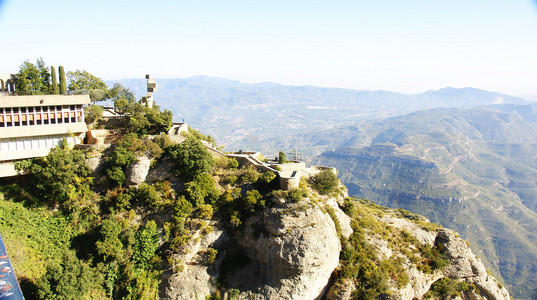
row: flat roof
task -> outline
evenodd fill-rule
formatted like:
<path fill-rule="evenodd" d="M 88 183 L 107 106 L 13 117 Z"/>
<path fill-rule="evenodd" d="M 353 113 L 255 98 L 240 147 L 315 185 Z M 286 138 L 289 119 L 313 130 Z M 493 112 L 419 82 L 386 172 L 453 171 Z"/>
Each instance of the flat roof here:
<path fill-rule="evenodd" d="M 22 96 L 0 96 L 0 108 L 25 107 L 51 106 L 64 105 L 70 105 L 89 104 L 91 101 L 88 95 L 26 95 Z"/>

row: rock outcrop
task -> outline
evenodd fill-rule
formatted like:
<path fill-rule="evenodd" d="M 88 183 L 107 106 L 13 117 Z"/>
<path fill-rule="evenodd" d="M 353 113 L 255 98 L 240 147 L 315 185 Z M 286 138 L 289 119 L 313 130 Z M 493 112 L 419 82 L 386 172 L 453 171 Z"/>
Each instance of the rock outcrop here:
<path fill-rule="evenodd" d="M 227 276 L 229 285 L 237 287 L 241 291 L 246 291 L 239 295 L 239 299 L 314 299 L 320 296 L 327 285 L 331 274 L 338 265 L 341 246 L 338 237 L 334 223 L 330 216 L 318 206 L 305 200 L 304 203 L 279 205 L 269 209 L 262 215 L 249 219 L 245 231 L 236 239 L 251 261 L 246 266 L 237 269 Z"/>
<path fill-rule="evenodd" d="M 481 260 L 472 252 L 467 243 L 458 237 L 454 231 L 446 229 L 441 229 L 437 236 L 435 242 L 443 245 L 446 251 L 446 255 L 450 263 L 443 271 L 444 276 L 452 278 L 463 278 L 469 283 L 475 285 L 480 292 L 480 295 L 473 292 L 468 293 L 468 299 L 476 299 L 481 295 L 486 297 L 486 299 L 510 299 L 508 291 L 492 276 L 488 274 Z"/>
<path fill-rule="evenodd" d="M 134 164 L 127 168 L 126 173 L 126 183 L 130 186 L 137 186 L 144 182 L 149 172 L 151 164 L 151 159 L 146 156 L 140 156 Z"/>
<path fill-rule="evenodd" d="M 468 244 L 453 231 L 448 229 L 428 230 L 410 220 L 387 214 L 379 220 L 386 226 L 390 226 L 411 234 L 416 239 L 417 243 L 429 247 L 435 247 L 440 249 L 447 262 L 446 266 L 431 273 L 424 272 L 411 263 L 407 256 L 389 246 L 388 241 L 371 234 L 367 236 L 367 242 L 374 248 L 376 253 L 384 260 L 393 257 L 404 258 L 405 271 L 408 275 L 408 283 L 402 287 L 398 287 L 392 283 L 389 292 L 386 296 L 390 299 L 422 299 L 436 281 L 446 278 L 459 282 L 464 282 L 469 286 L 474 286 L 465 291 L 461 291 L 458 299 L 491 299 L 506 300 L 510 299 L 508 291 L 492 276 L 488 274 L 482 262 L 471 250 Z M 332 286 L 327 298 L 333 300 L 353 299 L 352 294 L 352 287 L 348 284 Z"/>
<path fill-rule="evenodd" d="M 328 285 L 331 274 L 338 265 L 341 247 L 334 223 L 329 214 L 317 205 L 306 200 L 300 203 L 287 203 L 266 209 L 263 213 L 248 219 L 243 230 L 236 233 L 228 238 L 218 224 L 212 224 L 215 229 L 208 235 L 197 235 L 193 240 L 176 259 L 184 266 L 183 270 L 167 278 L 160 295 L 162 299 L 202 299 L 215 292 L 217 279 L 228 287 L 241 291 L 237 299 L 317 299 Z M 218 248 L 218 259 L 210 266 L 204 265 L 201 254 L 209 247 Z"/>
<path fill-rule="evenodd" d="M 354 293 L 360 284 L 354 277 L 335 280 L 342 265 L 340 259 L 341 245 L 338 234 L 345 239 L 353 236 L 352 228 L 361 222 L 355 218 L 351 228 L 351 218 L 339 208 L 337 199 L 321 197 L 315 200 L 305 199 L 298 203 L 280 202 L 247 219 L 243 228 L 234 232 L 224 229 L 220 222 L 212 221 L 211 225 L 214 229 L 210 233 L 194 232 L 191 240 L 175 258 L 180 266 L 175 274 L 165 276 L 165 283 L 161 288 L 161 299 L 204 299 L 209 295 L 218 293 L 226 299 L 226 293 L 232 290 L 237 299 L 353 299 L 357 297 Z M 369 208 L 365 204 L 361 209 L 371 209 L 374 213 L 358 215 L 365 222 L 376 222 L 377 226 L 364 227 L 364 240 L 369 246 L 368 251 L 373 251 L 380 261 L 402 261 L 402 273 L 406 273 L 407 279 L 403 283 L 387 276 L 385 291 L 381 293 L 382 299 L 422 299 L 426 296 L 443 298 L 430 292 L 436 283 L 445 280 L 454 284 L 465 284 L 466 288 L 457 293 L 457 299 L 510 299 L 509 294 L 485 269 L 480 259 L 473 254 L 467 243 L 454 232 L 429 223 L 425 218 L 415 215 L 408 217 L 395 211 L 377 206 Z M 428 249 L 441 256 L 444 266 L 428 269 L 426 255 L 419 249 Z M 214 263 L 207 264 L 203 255 L 211 248 L 218 249 L 218 255 Z M 224 284 L 224 291 L 216 283 Z M 382 228 L 379 232 L 369 228 Z M 369 218 L 376 215 L 375 220 Z"/>
<path fill-rule="evenodd" d="M 176 255 L 175 260 L 178 262 L 176 267 L 182 269 L 175 273 L 169 271 L 165 273 L 165 283 L 161 289 L 160 294 L 160 299 L 181 299 L 204 300 L 209 295 L 213 294 L 217 288 L 216 283 L 219 278 L 219 266 L 221 259 L 211 264 L 207 264 L 204 260 L 204 254 L 211 248 L 219 248 L 229 240 L 225 232 L 217 226 L 217 222 L 211 223 L 213 229 L 210 233 L 204 234 L 200 231 L 196 232 L 193 238 L 184 248 L 181 254 Z"/>

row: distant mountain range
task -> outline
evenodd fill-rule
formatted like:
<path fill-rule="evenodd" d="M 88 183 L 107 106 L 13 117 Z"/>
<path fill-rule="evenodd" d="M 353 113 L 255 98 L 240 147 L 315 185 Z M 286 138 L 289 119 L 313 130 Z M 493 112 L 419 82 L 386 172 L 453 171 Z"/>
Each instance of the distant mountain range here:
<path fill-rule="evenodd" d="M 272 83 L 245 84 L 237 81 L 201 76 L 187 78 L 157 79 L 158 89 L 154 96 L 157 104 L 172 111 L 177 122 L 183 119 L 192 127 L 201 129 L 206 133 L 214 137 L 229 150 L 248 149 L 259 149 L 273 154 L 280 150 L 290 150 L 294 145 L 286 145 L 291 148 L 280 148 L 268 147 L 264 145 L 269 138 L 285 141 L 290 134 L 301 134 L 378 120 L 422 110 L 443 107 L 468 108 L 478 106 L 505 103 L 520 104 L 527 103 L 523 99 L 503 94 L 471 88 L 449 88 L 412 95 L 382 91 L 372 91 L 335 88 L 324 88 L 309 86 L 288 86 Z M 146 81 L 142 79 L 121 79 L 117 81 L 134 91 L 138 98 L 145 95 Z M 110 86 L 114 82 L 107 82 Z"/>

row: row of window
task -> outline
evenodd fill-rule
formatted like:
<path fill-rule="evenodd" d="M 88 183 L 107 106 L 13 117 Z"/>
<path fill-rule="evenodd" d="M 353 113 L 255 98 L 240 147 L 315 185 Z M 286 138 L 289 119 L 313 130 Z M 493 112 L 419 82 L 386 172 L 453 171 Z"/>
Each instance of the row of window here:
<path fill-rule="evenodd" d="M 15 151 L 19 151 L 41 149 L 50 149 L 58 145 L 63 138 L 67 139 L 69 143 L 74 144 L 76 143 L 76 137 L 68 137 L 60 135 L 55 135 L 51 136 L 31 137 L 18 138 L 2 139 L 0 141 L 0 152 Z"/>
<path fill-rule="evenodd" d="M 83 115 L 82 105 L 72 105 L 70 106 L 30 107 L 12 108 L 0 108 L 0 127 L 5 127 L 39 125 L 84 122 Z"/>
<path fill-rule="evenodd" d="M 78 110 L 82 110 L 82 105 L 65 105 L 61 106 L 48 106 L 26 107 L 22 107 L 4 108 L 0 108 L 0 114 L 4 114 L 4 112 L 7 114 L 13 113 L 17 113 L 21 112 L 24 113 L 28 112 L 31 113 L 35 111 L 36 112 L 59 111 L 72 110 L 70 111 Z"/>

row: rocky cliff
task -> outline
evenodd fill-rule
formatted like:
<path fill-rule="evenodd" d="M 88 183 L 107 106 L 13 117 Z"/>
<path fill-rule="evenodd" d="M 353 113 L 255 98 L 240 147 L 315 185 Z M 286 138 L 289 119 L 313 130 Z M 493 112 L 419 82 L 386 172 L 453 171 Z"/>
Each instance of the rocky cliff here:
<path fill-rule="evenodd" d="M 217 221 L 212 222 L 214 229 L 210 234 L 195 233 L 196 238 L 175 258 L 184 265 L 175 274 L 168 274 L 161 289 L 161 299 L 205 299 L 209 295 L 239 299 L 360 299 L 369 297 L 388 299 L 412 299 L 458 297 L 462 299 L 509 299 L 509 293 L 485 269 L 479 258 L 474 255 L 466 242 L 459 238 L 455 232 L 430 223 L 425 218 L 403 211 L 389 210 L 365 201 L 319 196 L 312 192 L 312 196 L 297 203 L 285 202 L 267 208 L 261 213 L 249 218 L 242 229 L 231 232 Z M 214 248 L 219 252 L 214 262 L 207 264 L 203 255 Z M 363 274 L 369 262 L 373 262 L 369 271 L 375 273 L 376 279 Z M 354 260 L 350 256 L 367 258 Z"/>

